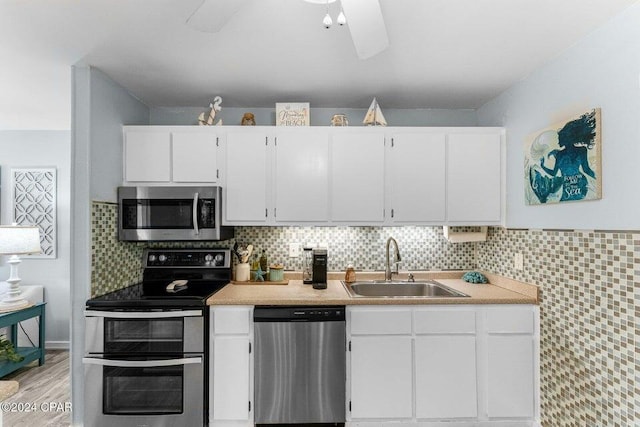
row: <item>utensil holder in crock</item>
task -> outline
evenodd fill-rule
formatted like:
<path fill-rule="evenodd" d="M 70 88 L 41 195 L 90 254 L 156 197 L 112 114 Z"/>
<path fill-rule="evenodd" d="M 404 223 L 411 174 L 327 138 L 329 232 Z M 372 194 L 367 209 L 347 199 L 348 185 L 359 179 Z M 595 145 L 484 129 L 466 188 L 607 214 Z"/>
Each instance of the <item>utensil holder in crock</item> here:
<path fill-rule="evenodd" d="M 240 263 L 236 265 L 235 270 L 235 281 L 241 282 L 245 282 L 250 280 L 250 267 L 249 263 Z"/>

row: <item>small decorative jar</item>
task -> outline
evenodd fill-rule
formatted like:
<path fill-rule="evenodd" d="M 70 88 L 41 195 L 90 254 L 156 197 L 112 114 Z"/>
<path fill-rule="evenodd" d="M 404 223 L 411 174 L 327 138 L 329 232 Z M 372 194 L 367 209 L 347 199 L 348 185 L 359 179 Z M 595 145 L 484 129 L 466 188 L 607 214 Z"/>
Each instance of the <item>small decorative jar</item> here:
<path fill-rule="evenodd" d="M 347 118 L 345 114 L 336 114 L 332 117 L 331 122 L 331 126 L 348 126 L 348 122 Z"/>
<path fill-rule="evenodd" d="M 269 281 L 277 282 L 279 281 L 283 281 L 284 279 L 284 266 L 280 265 L 272 265 L 271 267 L 270 265 L 270 270 Z"/>

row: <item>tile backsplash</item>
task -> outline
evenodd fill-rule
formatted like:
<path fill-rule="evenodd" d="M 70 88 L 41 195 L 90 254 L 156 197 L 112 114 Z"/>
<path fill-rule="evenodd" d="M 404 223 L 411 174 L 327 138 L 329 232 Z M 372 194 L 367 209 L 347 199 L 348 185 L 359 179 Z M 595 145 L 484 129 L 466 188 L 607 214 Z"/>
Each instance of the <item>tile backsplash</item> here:
<path fill-rule="evenodd" d="M 490 272 L 538 285 L 541 290 L 541 390 L 542 426 L 640 426 L 640 333 L 638 320 L 640 316 L 640 232 L 612 232 L 513 230 L 491 227 L 487 242 L 478 243 L 478 268 Z M 517 251 L 524 255 L 524 270 L 514 270 L 513 255 Z"/>
<path fill-rule="evenodd" d="M 399 242 L 403 270 L 479 269 L 541 286 L 541 386 L 542 426 L 640 426 L 640 347 L 640 232 L 602 232 L 490 229 L 487 242 L 455 244 L 447 243 L 440 227 L 235 227 L 235 239 L 219 242 L 193 243 L 153 243 L 151 247 L 231 247 L 236 240 L 240 245 L 253 244 L 258 253 L 265 249 L 270 262 L 281 262 L 290 270 L 301 270 L 301 258 L 289 258 L 289 243 L 328 245 L 330 271 L 343 271 L 348 263 L 353 263 L 357 270 L 384 270 L 385 242 L 390 235 Z M 92 206 L 93 261 L 91 295 L 96 296 L 140 281 L 142 252 L 147 244 L 117 242 L 117 205 L 95 202 Z M 514 270 L 513 255 L 516 251 L 524 255 L 524 270 Z"/>
<path fill-rule="evenodd" d="M 235 239 L 240 245 L 253 244 L 259 254 L 264 249 L 270 261 L 284 264 L 287 270 L 302 270 L 302 257 L 289 258 L 289 243 L 299 243 L 301 247 L 327 245 L 329 260 L 328 271 L 344 271 L 349 263 L 353 264 L 356 270 L 385 270 L 385 245 L 388 237 L 394 237 L 398 243 L 402 261 L 400 265 L 400 270 L 425 270 L 470 269 L 475 266 L 475 248 L 473 244 L 451 244 L 443 237 L 442 227 L 408 227 L 235 227 Z"/>
<path fill-rule="evenodd" d="M 97 296 L 140 281 L 142 269 L 142 253 L 145 247 L 190 248 L 229 248 L 236 242 L 244 246 L 252 244 L 259 255 L 264 249 L 270 263 L 283 263 L 286 270 L 302 270 L 302 257 L 289 257 L 289 243 L 299 243 L 300 247 L 326 245 L 328 250 L 330 271 L 344 271 L 351 262 L 357 270 L 384 270 L 385 246 L 388 237 L 394 237 L 398 242 L 402 260 L 400 270 L 422 270 L 473 269 L 475 265 L 475 247 L 474 243 L 451 244 L 444 238 L 442 227 L 235 227 L 235 239 L 217 242 L 146 243 L 122 242 L 117 241 L 117 205 L 110 203 L 92 202 L 92 245 L 93 255 L 91 296 Z"/>
<path fill-rule="evenodd" d="M 91 208 L 92 254 L 91 281 L 91 297 L 101 295 L 122 288 L 140 281 L 142 276 L 141 263 L 143 246 L 139 244 L 117 241 L 117 204 L 100 202 L 93 202 Z"/>

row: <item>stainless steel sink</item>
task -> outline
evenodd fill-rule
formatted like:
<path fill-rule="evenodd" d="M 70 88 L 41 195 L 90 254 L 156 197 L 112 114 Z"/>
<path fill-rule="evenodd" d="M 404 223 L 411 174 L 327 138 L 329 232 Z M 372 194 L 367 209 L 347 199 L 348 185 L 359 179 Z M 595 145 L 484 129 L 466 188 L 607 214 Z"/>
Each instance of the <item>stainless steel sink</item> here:
<path fill-rule="evenodd" d="M 355 282 L 350 284 L 342 282 L 351 297 L 384 298 L 424 298 L 459 297 L 468 297 L 468 295 L 450 288 L 434 280 L 410 282 L 400 281 L 365 281 Z"/>

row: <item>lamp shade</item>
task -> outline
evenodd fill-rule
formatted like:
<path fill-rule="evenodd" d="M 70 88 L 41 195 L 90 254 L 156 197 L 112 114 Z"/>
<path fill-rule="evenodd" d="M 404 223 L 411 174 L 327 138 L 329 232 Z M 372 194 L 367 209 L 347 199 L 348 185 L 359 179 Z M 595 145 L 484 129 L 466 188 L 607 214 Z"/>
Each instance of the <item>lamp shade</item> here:
<path fill-rule="evenodd" d="M 35 226 L 0 226 L 0 254 L 35 254 L 41 252 L 39 227 Z"/>

